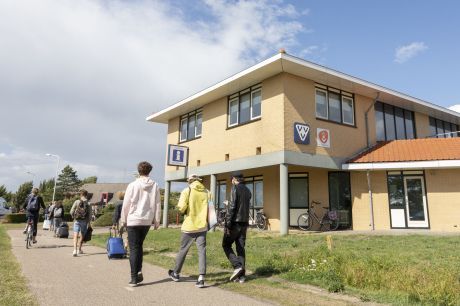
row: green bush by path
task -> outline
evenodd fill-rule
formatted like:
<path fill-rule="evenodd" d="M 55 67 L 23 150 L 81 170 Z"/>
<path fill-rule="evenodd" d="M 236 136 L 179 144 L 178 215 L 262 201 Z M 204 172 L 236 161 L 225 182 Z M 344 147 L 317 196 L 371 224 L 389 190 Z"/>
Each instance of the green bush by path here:
<path fill-rule="evenodd" d="M 110 204 L 103 209 L 101 215 L 95 220 L 93 224 L 96 226 L 111 226 L 112 224 L 112 220 L 114 212 L 114 205 Z"/>
<path fill-rule="evenodd" d="M 329 251 L 323 234 L 305 234 L 282 237 L 267 232 L 250 231 L 246 243 L 247 269 L 253 273 L 248 276 L 256 279 L 265 278 L 273 275 L 293 282 L 316 285 L 333 292 L 341 291 L 359 296 L 363 299 L 392 304 L 405 305 L 460 305 L 460 236 L 388 235 L 333 235 L 333 250 Z M 162 229 L 149 233 L 143 247 L 148 250 L 145 257 L 148 261 L 170 269 L 174 263 L 174 255 L 179 249 L 180 229 Z M 219 282 L 225 282 L 232 269 L 221 248 L 222 232 L 218 231 L 207 235 L 207 260 L 209 278 Z M 198 258 L 193 246 L 184 265 L 184 273 L 197 273 Z M 105 236 L 101 241 L 103 246 L 105 242 Z"/>
<path fill-rule="evenodd" d="M 38 305 L 38 302 L 28 289 L 26 280 L 21 273 L 21 269 L 12 252 L 10 240 L 6 232 L 6 227 L 0 224 L 0 272 L 0 305 Z"/>

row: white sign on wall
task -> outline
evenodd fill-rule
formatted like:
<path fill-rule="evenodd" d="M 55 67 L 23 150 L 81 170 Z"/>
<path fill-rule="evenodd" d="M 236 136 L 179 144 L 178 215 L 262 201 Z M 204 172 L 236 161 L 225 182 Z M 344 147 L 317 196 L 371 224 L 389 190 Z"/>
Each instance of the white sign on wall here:
<path fill-rule="evenodd" d="M 317 146 L 322 147 L 330 148 L 330 133 L 328 129 L 317 128 Z"/>
<path fill-rule="evenodd" d="M 168 165 L 173 166 L 180 166 L 184 167 L 188 165 L 188 147 L 175 145 L 169 145 L 168 148 Z"/>

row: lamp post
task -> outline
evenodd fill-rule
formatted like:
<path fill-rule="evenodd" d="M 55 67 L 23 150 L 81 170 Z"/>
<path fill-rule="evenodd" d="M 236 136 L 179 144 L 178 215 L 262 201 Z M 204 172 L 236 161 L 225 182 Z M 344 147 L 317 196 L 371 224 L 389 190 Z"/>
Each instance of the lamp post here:
<path fill-rule="evenodd" d="M 51 154 L 47 153 L 46 156 L 53 157 L 57 158 L 57 164 L 55 177 L 53 193 L 52 201 L 54 204 L 55 197 L 56 185 L 58 174 L 60 159 L 59 155 Z"/>
<path fill-rule="evenodd" d="M 28 171 L 26 173 L 31 175 L 32 177 L 32 184 L 33 186 L 31 187 L 34 187 L 34 183 L 35 177 L 36 174 L 32 172 Z"/>

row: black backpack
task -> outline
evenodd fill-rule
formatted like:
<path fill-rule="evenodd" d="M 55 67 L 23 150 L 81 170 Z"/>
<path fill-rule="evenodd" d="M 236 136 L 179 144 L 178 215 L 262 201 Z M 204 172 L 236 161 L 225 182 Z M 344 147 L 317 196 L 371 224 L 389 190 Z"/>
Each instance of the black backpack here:
<path fill-rule="evenodd" d="M 88 206 L 86 201 L 79 200 L 79 203 L 78 203 L 74 213 L 74 218 L 77 220 L 82 220 L 86 219 L 87 210 L 87 206 Z"/>
<path fill-rule="evenodd" d="M 31 212 L 35 212 L 39 210 L 38 195 L 32 195 L 30 196 L 29 197 L 27 207 L 26 206 L 27 211 Z"/>

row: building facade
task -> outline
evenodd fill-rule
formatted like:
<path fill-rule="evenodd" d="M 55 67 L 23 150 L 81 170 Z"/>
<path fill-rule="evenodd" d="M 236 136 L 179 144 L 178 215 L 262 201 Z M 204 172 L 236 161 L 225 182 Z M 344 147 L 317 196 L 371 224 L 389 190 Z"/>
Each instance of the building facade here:
<path fill-rule="evenodd" d="M 315 210 L 320 217 L 326 209 L 338 211 L 341 227 L 357 230 L 402 228 L 416 228 L 449 231 L 460 231 L 460 148 L 455 147 L 460 121 L 460 114 L 444 108 L 286 54 L 282 52 L 270 58 L 147 118 L 151 122 L 168 124 L 167 144 L 187 147 L 188 167 L 166 165 L 166 204 L 171 182 L 184 180 L 189 172 L 202 175 L 220 208 L 231 193 L 230 174 L 234 171 L 241 171 L 253 195 L 252 212 L 262 208 L 269 221 L 270 229 L 287 235 L 290 226 L 296 226 L 298 216 L 309 208 L 312 201 L 322 203 Z M 399 155 L 369 162 L 365 157 L 378 156 L 378 149 L 391 144 L 409 143 L 411 149 L 420 141 L 429 137 L 441 138 L 446 141 L 437 145 L 450 147 L 449 165 L 438 165 L 445 157 L 432 154 L 420 162 L 439 162 L 435 168 L 413 163 L 412 149 Z"/>

